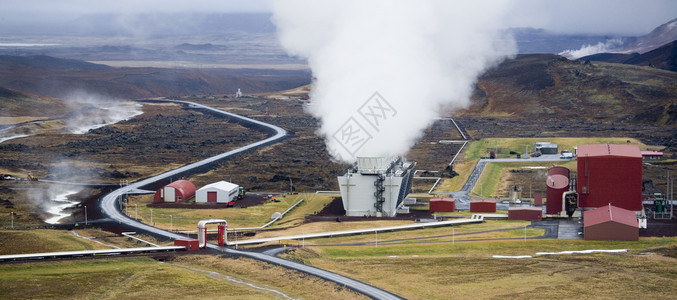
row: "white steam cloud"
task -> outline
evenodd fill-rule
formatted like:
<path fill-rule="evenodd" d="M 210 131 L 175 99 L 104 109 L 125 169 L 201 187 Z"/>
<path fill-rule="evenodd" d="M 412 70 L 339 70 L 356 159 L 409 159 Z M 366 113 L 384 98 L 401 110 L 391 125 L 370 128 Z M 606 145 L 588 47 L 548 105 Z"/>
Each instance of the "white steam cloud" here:
<path fill-rule="evenodd" d="M 467 106 L 477 75 L 516 52 L 515 41 L 509 36 L 505 36 L 503 22 L 509 2 L 499 1 L 313 1 L 291 0 L 274 2 L 273 22 L 277 25 L 280 41 L 289 54 L 307 59 L 314 76 L 310 103 L 306 110 L 321 121 L 320 135 L 324 137 L 330 152 L 338 160 L 349 162 L 354 161 L 356 156 L 390 156 L 405 154 L 443 109 L 459 109 Z"/>
<path fill-rule="evenodd" d="M 66 120 L 66 130 L 71 133 L 76 134 L 83 134 L 88 132 L 89 130 L 98 128 L 132 118 L 143 113 L 140 104 L 122 100 L 109 98 L 81 91 L 75 91 L 68 98 L 67 102 L 74 114 Z"/>
<path fill-rule="evenodd" d="M 605 42 L 598 42 L 597 44 L 593 45 L 590 44 L 584 45 L 578 50 L 565 50 L 559 53 L 559 55 L 566 57 L 570 59 L 577 59 L 582 57 L 591 55 L 599 53 L 611 52 L 621 47 L 624 43 L 623 39 L 618 38 L 614 39 L 610 39 Z"/>

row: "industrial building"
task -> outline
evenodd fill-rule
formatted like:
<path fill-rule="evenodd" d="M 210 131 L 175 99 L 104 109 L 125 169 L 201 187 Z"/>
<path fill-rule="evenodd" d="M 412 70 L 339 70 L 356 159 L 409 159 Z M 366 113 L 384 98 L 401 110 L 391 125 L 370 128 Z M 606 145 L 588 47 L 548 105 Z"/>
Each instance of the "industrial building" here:
<path fill-rule="evenodd" d="M 236 200 L 239 194 L 240 187 L 236 184 L 224 181 L 219 181 L 214 183 L 208 184 L 197 190 L 196 195 L 196 203 L 228 203 Z"/>
<path fill-rule="evenodd" d="M 584 240 L 621 240 L 636 241 L 639 237 L 639 227 L 636 213 L 632 211 L 610 205 L 606 205 L 592 210 L 585 211 L 583 215 L 584 225 Z"/>
<path fill-rule="evenodd" d="M 196 189 L 194 185 L 190 182 L 186 180 L 177 180 L 157 190 L 154 196 L 153 202 L 170 202 L 174 203 L 183 202 L 195 196 Z"/>
<path fill-rule="evenodd" d="M 535 151 L 539 152 L 542 154 L 558 154 L 558 146 L 559 145 L 548 142 L 539 142 L 535 143 Z"/>
<path fill-rule="evenodd" d="M 582 208 L 594 208 L 611 205 L 628 210 L 635 211 L 642 211 L 642 157 L 639 147 L 635 145 L 593 144 L 578 146 L 577 169 L 577 180 L 578 206 Z"/>
<path fill-rule="evenodd" d="M 508 214 L 508 220 L 517 220 L 534 221 L 542 219 L 542 209 L 537 207 L 509 207 Z"/>
<path fill-rule="evenodd" d="M 415 168 L 415 162 L 405 162 L 401 157 L 358 157 L 355 165 L 344 175 L 338 177 L 338 181 L 346 216 L 363 216 L 392 217 L 399 213 L 408 212 L 408 208 L 403 206 L 403 201 L 410 192 Z"/>

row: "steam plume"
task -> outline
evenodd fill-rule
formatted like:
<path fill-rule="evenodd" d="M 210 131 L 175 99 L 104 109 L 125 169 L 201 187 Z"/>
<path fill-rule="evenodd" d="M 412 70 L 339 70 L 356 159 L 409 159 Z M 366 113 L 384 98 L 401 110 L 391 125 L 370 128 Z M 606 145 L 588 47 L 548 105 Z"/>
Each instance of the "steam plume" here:
<path fill-rule="evenodd" d="M 484 70 L 516 52 L 514 40 L 501 32 L 504 14 L 508 9 L 506 1 L 474 1 L 470 3 L 454 1 L 317 1 L 290 0 L 274 2 L 273 22 L 277 25 L 280 41 L 289 54 L 307 59 L 314 76 L 311 98 L 306 110 L 321 121 L 320 135 L 324 137 L 330 152 L 336 159 L 349 162 L 354 161 L 355 156 L 384 156 L 405 154 L 416 141 L 426 127 L 430 125 L 443 109 L 459 109 L 467 106 L 476 79 Z M 347 136 L 350 132 L 358 135 Z"/>
<path fill-rule="evenodd" d="M 577 59 L 582 57 L 599 53 L 608 52 L 612 52 L 620 50 L 620 48 L 624 43 L 623 39 L 617 38 L 613 39 L 610 39 L 605 42 L 599 42 L 595 45 L 590 44 L 584 45 L 578 50 L 564 50 L 558 54 L 566 57 L 570 59 Z"/>
<path fill-rule="evenodd" d="M 77 134 L 82 134 L 87 133 L 90 129 L 94 129 L 119 122 L 123 120 L 127 120 L 143 113 L 140 104 L 102 96 L 81 91 L 74 91 L 68 98 L 67 103 L 73 112 L 66 122 L 66 128 L 70 133 Z"/>

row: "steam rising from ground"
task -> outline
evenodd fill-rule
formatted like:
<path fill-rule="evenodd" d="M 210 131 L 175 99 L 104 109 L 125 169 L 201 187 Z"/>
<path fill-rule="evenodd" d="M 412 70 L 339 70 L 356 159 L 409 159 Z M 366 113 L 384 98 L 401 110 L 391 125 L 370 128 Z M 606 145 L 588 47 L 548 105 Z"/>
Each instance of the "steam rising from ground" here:
<path fill-rule="evenodd" d="M 90 129 L 94 129 L 98 128 L 132 118 L 142 113 L 141 105 L 136 103 L 101 96 L 80 91 L 78 91 L 69 96 L 67 102 L 69 106 L 74 113 L 72 117 L 68 118 L 66 122 L 66 130 L 71 133 L 76 134 L 82 134 L 87 133 Z"/>
<path fill-rule="evenodd" d="M 384 156 L 405 154 L 443 109 L 457 109 L 467 107 L 478 74 L 516 52 L 515 41 L 502 33 L 502 20 L 508 9 L 506 1 L 475 1 L 471 2 L 446 1 L 314 1 L 292 0 L 287 1 L 274 1 L 274 13 L 273 20 L 277 27 L 280 40 L 290 55 L 306 58 L 314 76 L 310 103 L 306 110 L 321 121 L 320 135 L 324 137 L 330 152 L 338 160 L 349 162 L 354 161 L 356 156 Z"/>
<path fill-rule="evenodd" d="M 559 53 L 561 55 L 570 59 L 577 59 L 582 57 L 605 52 L 609 52 L 613 51 L 623 45 L 624 43 L 623 39 L 618 38 L 614 39 L 610 39 L 605 42 L 599 42 L 595 45 L 583 45 L 580 49 L 576 50 L 566 50 Z"/>

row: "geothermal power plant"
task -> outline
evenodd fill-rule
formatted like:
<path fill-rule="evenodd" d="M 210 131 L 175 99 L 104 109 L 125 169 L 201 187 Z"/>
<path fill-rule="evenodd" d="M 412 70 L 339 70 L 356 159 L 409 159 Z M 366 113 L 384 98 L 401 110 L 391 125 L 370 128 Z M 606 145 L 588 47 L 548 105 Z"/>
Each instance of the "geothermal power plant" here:
<path fill-rule="evenodd" d="M 410 192 L 415 168 L 415 162 L 405 162 L 401 157 L 359 157 L 353 167 L 344 175 L 338 177 L 342 201 L 347 216 L 362 216 L 391 217 L 396 216 L 398 212 L 403 213 L 408 213 L 408 209 L 404 205 L 404 200 Z"/>

